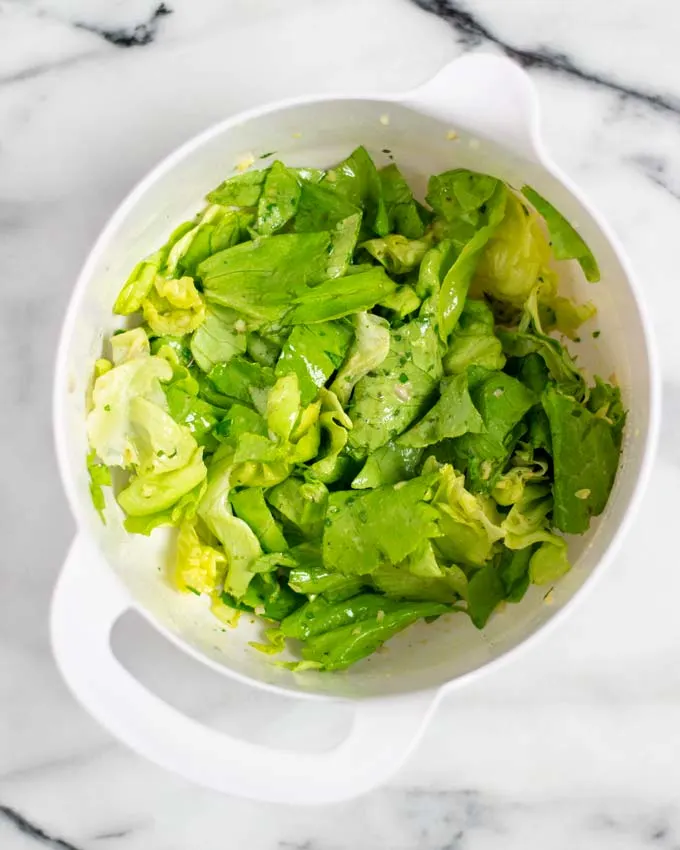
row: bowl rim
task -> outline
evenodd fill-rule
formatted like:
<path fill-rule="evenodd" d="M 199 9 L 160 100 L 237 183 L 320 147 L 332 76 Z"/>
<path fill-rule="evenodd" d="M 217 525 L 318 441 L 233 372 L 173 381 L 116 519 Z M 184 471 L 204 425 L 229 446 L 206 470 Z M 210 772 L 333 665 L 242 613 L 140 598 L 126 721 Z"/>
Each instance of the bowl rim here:
<path fill-rule="evenodd" d="M 658 357 L 647 307 L 641 294 L 641 284 L 619 239 L 605 219 L 584 195 L 580 188 L 554 163 L 542 140 L 537 115 L 537 94 L 531 85 L 532 119 L 529 130 L 537 163 L 565 188 L 594 221 L 619 261 L 638 312 L 647 362 L 648 396 L 648 421 L 639 467 L 631 496 L 604 552 L 578 589 L 549 619 L 516 645 L 507 649 L 498 657 L 438 685 L 409 689 L 384 696 L 341 696 L 305 689 L 296 689 L 263 681 L 219 663 L 174 633 L 133 597 L 113 569 L 90 534 L 68 455 L 65 430 L 68 378 L 67 352 L 84 296 L 95 267 L 119 226 L 152 185 L 207 143 L 235 127 L 265 115 L 313 105 L 352 101 L 398 104 L 418 112 L 417 96 L 426 84 L 403 93 L 389 94 L 377 92 L 305 96 L 283 99 L 239 112 L 215 123 L 186 140 L 164 157 L 135 184 L 110 216 L 88 253 L 72 290 L 60 332 L 54 370 L 52 398 L 53 437 L 60 477 L 79 535 L 85 535 L 105 566 L 130 600 L 130 609 L 136 611 L 154 628 L 185 653 L 227 677 L 281 696 L 307 699 L 357 702 L 374 701 L 388 702 L 428 691 L 444 693 L 474 681 L 518 657 L 560 624 L 612 563 L 638 511 L 651 475 L 658 442 L 661 407 L 661 381 Z"/>

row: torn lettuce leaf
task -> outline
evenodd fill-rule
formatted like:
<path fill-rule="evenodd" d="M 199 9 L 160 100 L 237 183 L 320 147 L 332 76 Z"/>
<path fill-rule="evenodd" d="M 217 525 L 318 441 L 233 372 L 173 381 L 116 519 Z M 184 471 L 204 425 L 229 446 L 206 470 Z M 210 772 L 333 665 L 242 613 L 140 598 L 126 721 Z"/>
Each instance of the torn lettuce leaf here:
<path fill-rule="evenodd" d="M 196 533 L 195 522 L 185 520 L 180 524 L 176 544 L 174 567 L 171 574 L 171 580 L 174 586 L 181 591 L 212 595 L 221 592 L 227 567 L 226 559 L 223 552 L 203 542 Z"/>
<path fill-rule="evenodd" d="M 429 503 L 434 482 L 432 476 L 425 476 L 394 486 L 390 485 L 373 490 L 355 492 L 341 491 L 330 494 L 323 538 L 323 562 L 326 567 L 348 575 L 370 574 L 384 563 L 397 563 L 407 557 L 423 539 L 438 535 L 437 512 Z M 401 530 L 399 535 L 392 533 L 395 527 Z"/>
<path fill-rule="evenodd" d="M 322 433 L 326 438 L 319 451 L 318 460 L 310 465 L 309 469 L 315 478 L 325 483 L 332 483 L 342 478 L 350 460 L 341 455 L 347 444 L 349 437 L 349 432 L 353 426 L 351 420 L 343 409 L 336 395 L 331 391 L 322 388 L 320 392 L 321 410 L 319 417 L 319 425 Z"/>
<path fill-rule="evenodd" d="M 159 335 L 182 336 L 193 331 L 201 325 L 205 318 L 205 305 L 194 284 L 193 278 L 186 276 L 178 279 L 172 278 L 168 279 L 157 276 L 153 288 L 141 305 L 145 320 L 154 333 Z"/>
<path fill-rule="evenodd" d="M 210 203 L 219 205 L 251 208 L 257 206 L 268 171 L 267 169 L 247 171 L 236 175 L 228 179 L 207 195 L 207 199 Z"/>
<path fill-rule="evenodd" d="M 360 145 L 349 157 L 327 172 L 321 185 L 337 193 L 353 205 L 364 209 L 364 224 L 379 236 L 385 236 L 389 231 L 389 222 L 380 177 L 373 161 L 365 148 Z"/>
<path fill-rule="evenodd" d="M 103 487 L 112 485 L 111 474 L 109 467 L 99 461 L 98 463 L 95 451 L 91 450 L 88 454 L 86 463 L 89 477 L 89 489 L 93 505 L 97 511 L 103 523 L 106 524 L 104 513 L 106 502 Z"/>
<path fill-rule="evenodd" d="M 428 459 L 422 471 L 438 470 L 439 482 L 432 504 L 438 513 L 439 534 L 434 542 L 435 548 L 445 560 L 454 563 L 480 567 L 493 556 L 496 542 L 503 538 L 505 532 L 501 527 L 501 519 L 492 500 L 484 495 L 471 493 L 465 487 L 465 477 L 448 464 L 440 466 L 432 459 Z"/>
<path fill-rule="evenodd" d="M 269 169 L 262 185 L 262 190 L 258 199 L 257 216 L 255 223 L 255 229 L 261 234 L 267 236 L 271 235 L 282 228 L 296 213 L 300 197 L 301 189 L 295 172 L 288 168 L 280 161 L 276 160 Z"/>
<path fill-rule="evenodd" d="M 390 333 L 390 351 L 380 367 L 362 378 L 356 385 L 348 412 L 354 426 L 350 436 L 349 444 L 355 456 L 362 458 L 398 436 L 427 409 L 427 405 L 436 390 L 437 383 L 441 375 L 441 363 L 437 334 L 429 321 L 417 319 Z"/>
<path fill-rule="evenodd" d="M 352 328 L 350 324 L 341 320 L 310 325 L 303 324 L 295 326 L 283 347 L 275 369 L 276 376 L 292 373 L 297 375 L 303 405 L 310 403 L 342 363 L 353 337 Z"/>
<path fill-rule="evenodd" d="M 409 185 L 403 177 L 396 164 L 393 163 L 379 170 L 379 175 L 388 223 L 388 231 L 396 233 L 408 239 L 419 239 L 425 234 L 425 228 Z"/>
<path fill-rule="evenodd" d="M 494 231 L 481 255 L 475 274 L 473 292 L 485 293 L 499 300 L 519 307 L 523 305 L 542 277 L 546 281 L 552 274 L 548 269 L 551 254 L 549 245 L 538 216 L 533 212 L 512 192 L 507 191 L 503 218 Z"/>
<path fill-rule="evenodd" d="M 510 457 L 519 436 L 518 428 L 524 416 L 538 401 L 537 396 L 519 381 L 502 372 L 493 372 L 471 391 L 472 402 L 481 415 L 485 428 L 484 433 L 467 433 L 453 441 L 452 445 L 455 467 L 466 473 L 466 479 L 471 490 L 475 492 L 490 492 Z"/>
<path fill-rule="evenodd" d="M 502 370 L 506 361 L 501 343 L 495 332 L 493 313 L 485 302 L 468 298 L 465 303 L 456 328 L 452 333 L 443 363 L 446 374 L 459 374 L 465 372 L 469 366 L 474 365 L 493 370 Z"/>
<path fill-rule="evenodd" d="M 293 299 L 291 310 L 281 315 L 280 320 L 287 324 L 299 324 L 324 322 L 345 317 L 357 312 L 369 310 L 396 290 L 396 285 L 379 266 L 356 274 L 349 274 L 343 277 L 327 280 L 312 288 L 308 288 Z"/>
<path fill-rule="evenodd" d="M 247 345 L 246 324 L 236 311 L 214 304 L 206 308 L 205 319 L 192 336 L 190 344 L 191 353 L 199 368 L 208 373 L 218 363 L 226 362 L 236 355 L 245 353 Z"/>
<path fill-rule="evenodd" d="M 576 229 L 543 197 L 528 185 L 522 186 L 522 192 L 532 205 L 544 219 L 550 233 L 552 250 L 557 260 L 576 259 L 581 266 L 588 282 L 596 282 L 600 280 L 600 271 L 594 256 Z"/>
<path fill-rule="evenodd" d="M 330 388 L 334 392 L 341 404 L 346 406 L 355 386 L 364 375 L 380 366 L 388 355 L 390 346 L 389 323 L 384 319 L 361 310 L 354 315 L 354 338 L 345 360 L 342 364 Z"/>
<path fill-rule="evenodd" d="M 415 240 L 410 240 L 398 234 L 393 234 L 380 238 L 375 238 L 361 243 L 360 248 L 365 251 L 385 268 L 390 275 L 401 275 L 418 268 L 423 258 L 430 247 L 429 242 L 423 239 Z"/>
<path fill-rule="evenodd" d="M 281 320 L 295 301 L 327 278 L 328 255 L 331 249 L 331 234 L 327 232 L 280 234 L 244 243 L 221 252 L 205 260 L 198 268 L 207 301 L 231 308 L 256 322 L 275 322 Z"/>
<path fill-rule="evenodd" d="M 611 424 L 603 417 L 597 416 L 576 401 L 549 386 L 542 396 L 542 403 L 550 424 L 554 470 L 553 494 L 554 498 L 553 520 L 555 527 L 564 532 L 575 534 L 583 533 L 588 529 L 591 517 L 601 514 L 605 507 L 618 469 L 620 450 L 620 434 L 616 426 Z"/>
<path fill-rule="evenodd" d="M 441 397 L 420 421 L 395 440 L 398 445 L 410 448 L 423 448 L 445 439 L 459 437 L 466 433 L 479 433 L 486 430 L 483 420 L 473 404 L 468 391 L 468 382 L 466 373 L 453 378 L 443 379 L 441 383 Z"/>

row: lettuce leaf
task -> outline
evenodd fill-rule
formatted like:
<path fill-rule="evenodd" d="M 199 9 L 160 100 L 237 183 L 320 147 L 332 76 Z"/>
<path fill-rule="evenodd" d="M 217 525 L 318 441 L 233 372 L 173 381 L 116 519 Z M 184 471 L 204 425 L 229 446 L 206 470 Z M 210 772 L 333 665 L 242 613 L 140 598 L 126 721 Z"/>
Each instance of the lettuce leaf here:
<path fill-rule="evenodd" d="M 126 468 L 139 463 L 139 449 L 137 443 L 137 434 L 133 420 L 133 410 L 140 411 L 140 402 L 146 401 L 158 408 L 161 415 L 166 407 L 165 394 L 160 382 L 171 380 L 173 367 L 164 359 L 153 355 L 124 361 L 95 380 L 92 396 L 93 407 L 87 418 L 87 429 L 90 446 L 105 465 Z"/>
<path fill-rule="evenodd" d="M 424 235 L 425 228 L 420 216 L 410 188 L 396 165 L 393 163 L 379 170 L 379 175 L 388 223 L 388 231 L 397 233 L 409 239 L 418 239 Z"/>
<path fill-rule="evenodd" d="M 361 492 L 341 491 L 330 494 L 323 538 L 323 562 L 326 567 L 348 575 L 369 574 L 386 562 L 397 563 L 407 557 L 424 539 L 438 534 L 437 512 L 428 502 L 433 486 L 433 477 L 417 478 L 396 486 L 388 486 Z M 400 534 L 394 534 L 394 528 L 400 528 Z"/>
<path fill-rule="evenodd" d="M 374 489 L 386 484 L 395 484 L 400 481 L 414 477 L 423 454 L 423 449 L 407 447 L 397 440 L 388 442 L 371 453 L 360 471 L 351 483 L 352 489 Z"/>
<path fill-rule="evenodd" d="M 484 203 L 485 210 L 481 218 L 484 222 L 464 246 L 443 278 L 438 300 L 439 334 L 442 340 L 446 341 L 456 325 L 461 314 L 474 276 L 482 257 L 486 255 L 487 244 L 494 235 L 503 221 L 507 202 L 510 194 L 504 184 L 497 181 L 493 193 Z"/>
<path fill-rule="evenodd" d="M 381 238 L 375 238 L 361 243 L 360 247 L 383 266 L 390 275 L 397 275 L 404 274 L 418 267 L 430 246 L 429 242 L 423 239 L 415 240 L 410 240 L 400 234 L 392 234 Z"/>
<path fill-rule="evenodd" d="M 292 309 L 280 318 L 286 324 L 300 324 L 324 322 L 345 317 L 353 313 L 370 309 L 396 290 L 396 284 L 387 276 L 382 268 L 376 267 L 369 270 L 325 281 L 317 286 L 308 289 L 293 299 Z"/>
<path fill-rule="evenodd" d="M 571 224 L 544 198 L 530 186 L 526 185 L 521 188 L 524 195 L 545 220 L 550 233 L 552 250 L 558 260 L 576 259 L 581 266 L 588 282 L 596 282 L 600 280 L 600 271 L 594 256 L 582 238 Z"/>
<path fill-rule="evenodd" d="M 118 503 L 129 516 L 146 516 L 165 510 L 173 505 L 183 496 L 191 491 L 205 479 L 207 472 L 202 456 L 202 448 L 196 448 L 192 456 L 185 465 L 165 471 L 143 473 L 133 477 L 129 483 L 117 496 Z"/>
<path fill-rule="evenodd" d="M 104 510 L 106 505 L 104 493 L 102 487 L 112 485 L 110 469 L 105 465 L 97 461 L 96 453 L 93 449 L 88 453 L 86 462 L 89 478 L 89 489 L 93 505 L 97 511 L 103 523 L 106 524 Z"/>
<path fill-rule="evenodd" d="M 469 366 L 476 365 L 492 370 L 503 369 L 506 359 L 503 353 L 502 345 L 495 332 L 493 313 L 486 303 L 468 298 L 465 303 L 456 328 L 451 335 L 443 363 L 446 374 L 459 374 L 465 372 Z"/>
<path fill-rule="evenodd" d="M 517 427 L 526 413 L 538 400 L 537 396 L 519 381 L 501 372 L 493 372 L 471 391 L 472 401 L 481 415 L 485 428 L 485 433 L 468 433 L 456 439 L 452 445 L 456 468 L 465 472 L 470 489 L 476 492 L 487 492 L 493 487 L 511 455 L 518 436 Z"/>
<path fill-rule="evenodd" d="M 453 378 L 443 379 L 440 386 L 441 392 L 440 398 L 418 423 L 397 439 L 396 444 L 410 448 L 423 448 L 445 439 L 458 437 L 466 433 L 479 433 L 486 430 L 482 419 L 473 404 L 468 391 L 468 382 L 466 373 Z"/>
<path fill-rule="evenodd" d="M 373 161 L 365 148 L 361 145 L 346 159 L 328 171 L 321 185 L 337 193 L 356 207 L 364 207 L 364 224 L 379 236 L 385 236 L 389 230 L 389 222 L 380 178 Z"/>
<path fill-rule="evenodd" d="M 267 553 L 280 553 L 288 549 L 288 544 L 279 526 L 274 519 L 265 500 L 263 487 L 253 487 L 239 490 L 230 494 L 230 501 L 236 515 L 248 524 L 258 538 L 263 549 Z M 252 571 L 260 571 L 254 567 Z"/>
<path fill-rule="evenodd" d="M 618 469 L 620 450 L 620 431 L 603 417 L 597 416 L 574 400 L 549 386 L 542 396 L 542 404 L 550 422 L 554 467 L 554 504 L 553 519 L 555 527 L 567 533 L 583 533 L 588 529 L 591 516 L 597 516 L 604 510 Z"/>
<path fill-rule="evenodd" d="M 331 235 L 327 232 L 281 234 L 244 243 L 218 253 L 201 263 L 198 270 L 202 280 L 206 299 L 210 302 L 229 307 L 254 320 L 262 322 L 279 322 L 294 301 L 327 277 L 328 255 L 331 249 Z"/>
<path fill-rule="evenodd" d="M 389 325 L 385 319 L 360 310 L 354 316 L 354 339 L 348 352 L 347 357 L 339 370 L 330 388 L 335 394 L 342 405 L 347 405 L 353 390 L 355 386 L 364 375 L 380 366 L 388 355 L 390 346 L 390 338 Z"/>
<path fill-rule="evenodd" d="M 258 203 L 264 182 L 269 170 L 260 170 L 246 171 L 229 178 L 208 194 L 207 199 L 210 203 L 227 206 L 246 207 L 255 207 Z"/>
<path fill-rule="evenodd" d="M 321 412 L 319 418 L 319 423 L 322 433 L 327 435 L 326 443 L 319 452 L 319 459 L 308 467 L 315 478 L 325 483 L 335 482 L 343 476 L 349 459 L 340 456 L 347 444 L 352 423 L 333 392 L 322 388 L 320 392 L 321 404 Z"/>
<path fill-rule="evenodd" d="M 193 278 L 187 276 L 177 279 L 168 279 L 157 276 L 152 290 L 142 303 L 142 309 L 145 320 L 154 333 L 161 335 L 182 336 L 193 331 L 201 325 L 205 317 L 205 305 L 194 284 Z"/>
<path fill-rule="evenodd" d="M 350 624 L 310 638 L 303 644 L 302 655 L 306 660 L 319 662 L 324 670 L 342 670 L 379 649 L 386 641 L 419 619 L 436 617 L 451 611 L 449 606 L 435 602 L 425 602 L 385 600 L 383 617 L 379 616 L 380 612 L 356 625 Z"/>
<path fill-rule="evenodd" d="M 486 624 L 489 618 L 498 605 L 505 597 L 505 588 L 499 572 L 493 563 L 489 563 L 475 572 L 469 580 L 467 600 L 467 610 L 471 620 L 478 629 L 482 629 Z"/>
<path fill-rule="evenodd" d="M 258 200 L 257 214 L 255 229 L 262 235 L 269 236 L 279 230 L 295 215 L 300 198 L 301 189 L 295 172 L 288 168 L 280 161 L 276 160 L 271 166 L 263 182 L 261 195 Z"/>
<path fill-rule="evenodd" d="M 441 364 L 437 336 L 431 323 L 419 318 L 390 333 L 390 350 L 380 369 L 363 377 L 356 385 L 349 410 L 349 414 L 354 426 L 350 436 L 350 446 L 356 457 L 363 457 L 395 438 L 423 413 L 436 388 L 437 382 L 441 375 Z"/>
<path fill-rule="evenodd" d="M 556 581 L 569 571 L 570 565 L 567 555 L 567 545 L 565 541 L 556 537 L 553 541 L 543 543 L 531 557 L 529 565 L 529 574 L 531 582 L 537 585 L 543 585 Z"/>
<path fill-rule="evenodd" d="M 243 597 L 254 574 L 251 569 L 252 564 L 262 555 L 262 549 L 256 536 L 247 523 L 233 515 L 229 499 L 232 485 L 233 466 L 233 456 L 227 454 L 211 465 L 208 477 L 208 486 L 198 508 L 198 514 L 211 532 L 220 542 L 227 556 L 228 568 L 224 586 L 225 592 L 238 599 Z"/>
<path fill-rule="evenodd" d="M 296 215 L 294 221 L 294 230 L 299 233 L 327 231 L 332 231 L 342 222 L 354 216 L 361 218 L 362 213 L 361 208 L 348 200 L 336 191 L 323 183 L 317 184 L 304 181 L 301 186 L 301 191 Z"/>
<path fill-rule="evenodd" d="M 226 559 L 223 552 L 201 541 L 196 531 L 195 522 L 185 521 L 180 524 L 176 545 L 175 563 L 171 578 L 174 586 L 181 591 L 212 594 L 221 592 L 227 567 Z"/>
<path fill-rule="evenodd" d="M 277 376 L 293 373 L 298 377 L 302 404 L 306 405 L 316 397 L 319 390 L 342 363 L 353 337 L 351 324 L 341 321 L 336 321 L 307 325 L 303 324 L 295 326 L 283 347 L 275 371 Z"/>
<path fill-rule="evenodd" d="M 242 354 L 246 351 L 247 341 L 246 328 L 245 324 L 237 312 L 217 305 L 210 305 L 206 308 L 205 319 L 192 336 L 190 346 L 191 353 L 199 368 L 208 373 L 217 363 L 229 361 L 235 355 Z"/>
<path fill-rule="evenodd" d="M 447 561 L 472 566 L 481 566 L 493 556 L 496 542 L 504 536 L 504 532 L 500 525 L 501 520 L 491 499 L 483 495 L 475 495 L 466 490 L 464 476 L 456 472 L 452 466 L 447 464 L 440 467 L 432 459 L 428 459 L 423 469 L 424 474 L 435 468 L 439 473 L 439 484 L 432 504 L 438 512 L 439 535 L 435 541 L 435 548 Z"/>
<path fill-rule="evenodd" d="M 546 280 L 551 276 L 546 270 L 550 261 L 550 247 L 543 231 L 539 217 L 528 209 L 514 193 L 507 191 L 504 216 L 489 240 L 476 269 L 473 292 L 483 292 L 501 301 L 521 307 L 539 282 L 539 278 Z"/>
<path fill-rule="evenodd" d="M 266 498 L 269 504 L 306 539 L 312 540 L 320 538 L 325 520 L 328 501 L 328 490 L 321 481 L 305 481 L 292 477 L 268 491 Z"/>

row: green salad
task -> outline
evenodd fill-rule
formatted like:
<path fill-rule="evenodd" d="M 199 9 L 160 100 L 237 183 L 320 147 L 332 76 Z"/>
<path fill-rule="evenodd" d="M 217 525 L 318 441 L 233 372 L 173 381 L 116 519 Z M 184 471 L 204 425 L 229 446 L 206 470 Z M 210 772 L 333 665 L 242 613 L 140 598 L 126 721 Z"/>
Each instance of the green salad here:
<path fill-rule="evenodd" d="M 234 626 L 243 611 L 260 616 L 267 627 L 257 649 L 273 653 L 288 648 L 290 669 L 341 670 L 379 649 L 388 639 L 418 620 L 467 615 L 481 629 L 501 602 L 519 603 L 530 584 L 550 585 L 570 569 L 563 533 L 582 534 L 607 503 L 619 462 L 625 415 L 618 388 L 596 377 L 590 385 L 564 344 L 595 311 L 591 304 L 577 305 L 558 292 L 559 261 L 576 259 L 590 282 L 600 279 L 597 262 L 577 231 L 530 186 L 518 191 L 492 176 L 458 168 L 430 177 L 425 203 L 418 202 L 395 163 L 378 168 L 363 146 L 328 171 L 288 167 L 280 161 L 230 177 L 207 196 L 208 205 L 133 269 L 112 309 L 133 321 L 107 341 L 106 357 L 97 361 L 87 425 L 92 498 L 104 518 L 104 486 L 111 486 L 111 468 L 119 468 L 115 495 L 128 532 L 147 535 L 161 525 L 177 528 L 168 577 L 178 591 L 202 595 L 219 621 Z"/>

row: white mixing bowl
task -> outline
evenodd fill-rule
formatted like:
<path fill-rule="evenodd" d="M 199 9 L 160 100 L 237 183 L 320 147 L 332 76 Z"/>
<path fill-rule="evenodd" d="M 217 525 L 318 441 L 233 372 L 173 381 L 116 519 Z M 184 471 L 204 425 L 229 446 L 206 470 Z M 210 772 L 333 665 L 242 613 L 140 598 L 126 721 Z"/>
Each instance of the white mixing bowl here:
<path fill-rule="evenodd" d="M 631 269 L 614 236 L 566 177 L 550 161 L 539 139 L 537 101 L 530 80 L 516 65 L 499 58 L 477 54 L 455 61 L 423 87 L 403 95 L 297 99 L 241 114 L 206 131 L 174 152 L 137 186 L 114 215 L 91 252 L 73 293 L 59 347 L 54 402 L 56 443 L 62 478 L 79 530 L 56 587 L 52 612 L 52 640 L 58 665 L 78 700 L 119 738 L 150 759 L 208 787 L 259 799 L 311 803 L 344 799 L 373 787 L 396 769 L 416 743 L 441 694 L 488 670 L 557 619 L 594 573 L 610 561 L 638 503 L 649 470 L 657 428 L 659 396 L 649 329 Z M 509 605 L 479 633 L 463 615 L 446 617 L 429 626 L 416 626 L 396 637 L 385 651 L 341 674 L 293 673 L 274 667 L 269 658 L 247 647 L 257 626 L 244 621 L 237 629 L 224 631 L 201 599 L 175 593 L 164 580 L 167 535 L 157 531 L 150 539 L 126 534 L 112 506 L 107 526 L 101 523 L 89 496 L 86 468 L 86 399 L 95 358 L 100 355 L 103 340 L 119 325 L 111 306 L 132 265 L 163 243 L 175 225 L 195 214 L 205 193 L 223 180 L 246 154 L 273 151 L 288 164 L 325 167 L 341 159 L 361 143 L 383 164 L 388 149 L 422 198 L 428 176 L 458 166 L 491 172 L 518 187 L 529 182 L 577 225 L 602 267 L 602 282 L 588 285 L 575 263 L 564 264 L 563 287 L 580 301 L 592 300 L 598 308 L 599 339 L 586 338 L 578 348 L 580 361 L 592 373 L 617 377 L 629 415 L 621 466 L 607 508 L 586 535 L 569 541 L 573 570 L 555 586 L 553 605 L 543 604 L 544 590 L 533 588 L 520 605 Z M 220 673 L 259 687 L 307 698 L 352 700 L 355 720 L 347 738 L 335 750 L 314 755 L 267 749 L 204 727 L 148 692 L 121 665 L 110 650 L 110 630 L 123 612 L 134 607 L 170 640 Z"/>

